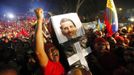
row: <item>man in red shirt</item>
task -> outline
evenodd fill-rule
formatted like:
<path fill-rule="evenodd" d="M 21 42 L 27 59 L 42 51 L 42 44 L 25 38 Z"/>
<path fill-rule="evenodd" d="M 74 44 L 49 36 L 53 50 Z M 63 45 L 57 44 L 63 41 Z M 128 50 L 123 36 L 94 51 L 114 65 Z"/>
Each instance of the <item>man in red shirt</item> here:
<path fill-rule="evenodd" d="M 35 11 L 35 13 L 37 17 L 37 29 L 35 37 L 36 35 L 36 54 L 39 60 L 39 62 L 41 66 L 43 69 L 43 71 L 44 75 L 64 75 L 64 69 L 60 62 L 59 61 L 59 52 L 51 43 L 49 44 L 46 43 L 44 46 L 44 39 L 43 35 L 42 31 L 43 32 L 42 28 L 43 20 L 43 9 L 41 8 L 37 8 Z"/>

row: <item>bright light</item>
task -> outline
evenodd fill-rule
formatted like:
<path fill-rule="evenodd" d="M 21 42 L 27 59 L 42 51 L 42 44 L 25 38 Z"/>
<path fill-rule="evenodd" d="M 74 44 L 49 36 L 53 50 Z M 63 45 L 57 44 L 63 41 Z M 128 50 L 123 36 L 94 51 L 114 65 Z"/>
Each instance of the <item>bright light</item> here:
<path fill-rule="evenodd" d="M 128 19 L 130 20 L 128 21 L 134 22 L 134 17 L 132 17 Z"/>
<path fill-rule="evenodd" d="M 134 22 L 134 18 L 131 18 L 130 21 L 133 22 Z"/>
<path fill-rule="evenodd" d="M 13 19 L 15 17 L 12 13 L 8 13 L 7 16 L 11 19 Z"/>
<path fill-rule="evenodd" d="M 120 8 L 119 7 L 119 11 L 122 11 L 124 9 Z"/>

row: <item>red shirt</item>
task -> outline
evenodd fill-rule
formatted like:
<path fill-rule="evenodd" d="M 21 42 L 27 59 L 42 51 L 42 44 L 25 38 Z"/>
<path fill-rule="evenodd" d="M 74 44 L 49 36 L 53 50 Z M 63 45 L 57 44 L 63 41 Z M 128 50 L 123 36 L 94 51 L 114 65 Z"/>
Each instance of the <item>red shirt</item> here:
<path fill-rule="evenodd" d="M 43 68 L 43 71 L 44 75 L 64 75 L 64 69 L 60 62 L 53 62 L 49 60 L 47 66 Z"/>

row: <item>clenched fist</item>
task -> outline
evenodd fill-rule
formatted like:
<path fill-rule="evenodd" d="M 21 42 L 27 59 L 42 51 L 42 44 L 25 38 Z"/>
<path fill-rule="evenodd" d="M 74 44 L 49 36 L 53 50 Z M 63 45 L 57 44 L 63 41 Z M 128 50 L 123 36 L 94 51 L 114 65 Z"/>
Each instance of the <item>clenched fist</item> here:
<path fill-rule="evenodd" d="M 44 12 L 42 8 L 38 8 L 34 10 L 37 17 L 37 19 L 43 19 L 44 17 L 44 13 L 43 15 Z"/>

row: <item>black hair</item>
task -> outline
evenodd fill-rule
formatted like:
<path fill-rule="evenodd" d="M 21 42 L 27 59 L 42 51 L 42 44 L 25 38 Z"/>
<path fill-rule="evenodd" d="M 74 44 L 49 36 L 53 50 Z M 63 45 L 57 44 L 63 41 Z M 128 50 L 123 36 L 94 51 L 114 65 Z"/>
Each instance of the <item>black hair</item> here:
<path fill-rule="evenodd" d="M 0 73 L 3 72 L 7 71 L 8 70 L 12 70 L 16 71 L 17 75 L 18 73 L 18 71 L 17 66 L 9 63 L 0 63 Z"/>

